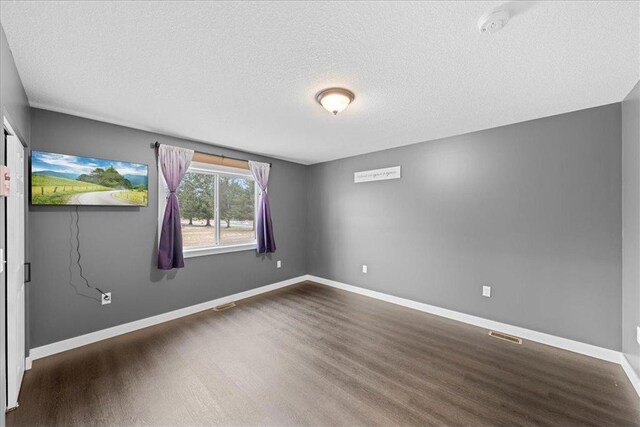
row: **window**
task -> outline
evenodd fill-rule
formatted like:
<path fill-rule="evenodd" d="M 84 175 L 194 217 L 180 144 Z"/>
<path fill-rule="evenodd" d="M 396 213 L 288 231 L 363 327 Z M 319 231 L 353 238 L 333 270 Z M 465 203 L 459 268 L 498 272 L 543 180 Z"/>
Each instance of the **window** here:
<path fill-rule="evenodd" d="M 202 163 L 192 162 L 188 172 L 183 179 L 177 192 L 180 205 L 184 256 L 188 257 L 256 248 L 255 220 L 256 204 L 256 185 L 250 172 L 246 170 Z M 160 193 L 162 198 L 166 199 L 166 185 Z M 164 203 L 160 205 L 163 215 Z"/>

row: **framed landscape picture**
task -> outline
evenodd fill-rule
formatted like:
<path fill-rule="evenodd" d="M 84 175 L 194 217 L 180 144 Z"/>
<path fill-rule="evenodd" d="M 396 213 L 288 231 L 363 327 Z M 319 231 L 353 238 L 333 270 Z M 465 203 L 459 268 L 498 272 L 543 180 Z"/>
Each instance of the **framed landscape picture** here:
<path fill-rule="evenodd" d="M 81 205 L 104 206 L 141 206 L 146 207 L 148 203 L 148 165 L 142 164 L 89 157 L 84 157 L 40 151 L 32 151 L 31 158 L 31 205 Z"/>

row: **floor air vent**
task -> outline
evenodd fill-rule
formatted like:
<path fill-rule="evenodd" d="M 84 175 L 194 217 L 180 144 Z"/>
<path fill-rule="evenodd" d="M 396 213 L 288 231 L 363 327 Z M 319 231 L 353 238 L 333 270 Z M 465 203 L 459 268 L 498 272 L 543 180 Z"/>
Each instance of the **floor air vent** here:
<path fill-rule="evenodd" d="M 232 308 L 236 306 L 234 302 L 230 302 L 230 303 L 225 304 L 214 307 L 213 310 L 218 312 L 226 310 Z"/>
<path fill-rule="evenodd" d="M 502 333 L 494 331 L 490 331 L 488 335 L 500 339 L 517 344 L 522 344 L 522 339 Z"/>

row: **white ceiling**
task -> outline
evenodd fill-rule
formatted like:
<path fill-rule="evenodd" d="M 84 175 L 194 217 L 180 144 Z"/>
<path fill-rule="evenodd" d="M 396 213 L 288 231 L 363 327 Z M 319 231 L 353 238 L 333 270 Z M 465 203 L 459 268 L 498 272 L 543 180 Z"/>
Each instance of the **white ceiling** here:
<path fill-rule="evenodd" d="M 490 36 L 478 33 L 477 18 L 502 2 L 56 2 L 1 2 L 0 18 L 32 106 L 54 110 L 310 164 L 621 101 L 640 78 L 640 4 L 636 2 L 506 2 L 514 16 L 503 30 Z M 355 103 L 335 118 L 319 106 L 313 98 L 318 91 L 329 86 L 345 86 L 356 93 Z"/>

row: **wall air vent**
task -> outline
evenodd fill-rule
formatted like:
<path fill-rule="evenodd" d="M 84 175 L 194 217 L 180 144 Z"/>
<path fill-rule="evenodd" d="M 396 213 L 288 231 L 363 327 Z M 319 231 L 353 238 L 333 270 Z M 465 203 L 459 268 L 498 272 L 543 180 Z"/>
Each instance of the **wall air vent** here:
<path fill-rule="evenodd" d="M 522 344 L 522 339 L 513 336 L 498 332 L 494 331 L 490 331 L 488 335 L 493 337 L 513 343 L 518 344 Z"/>

